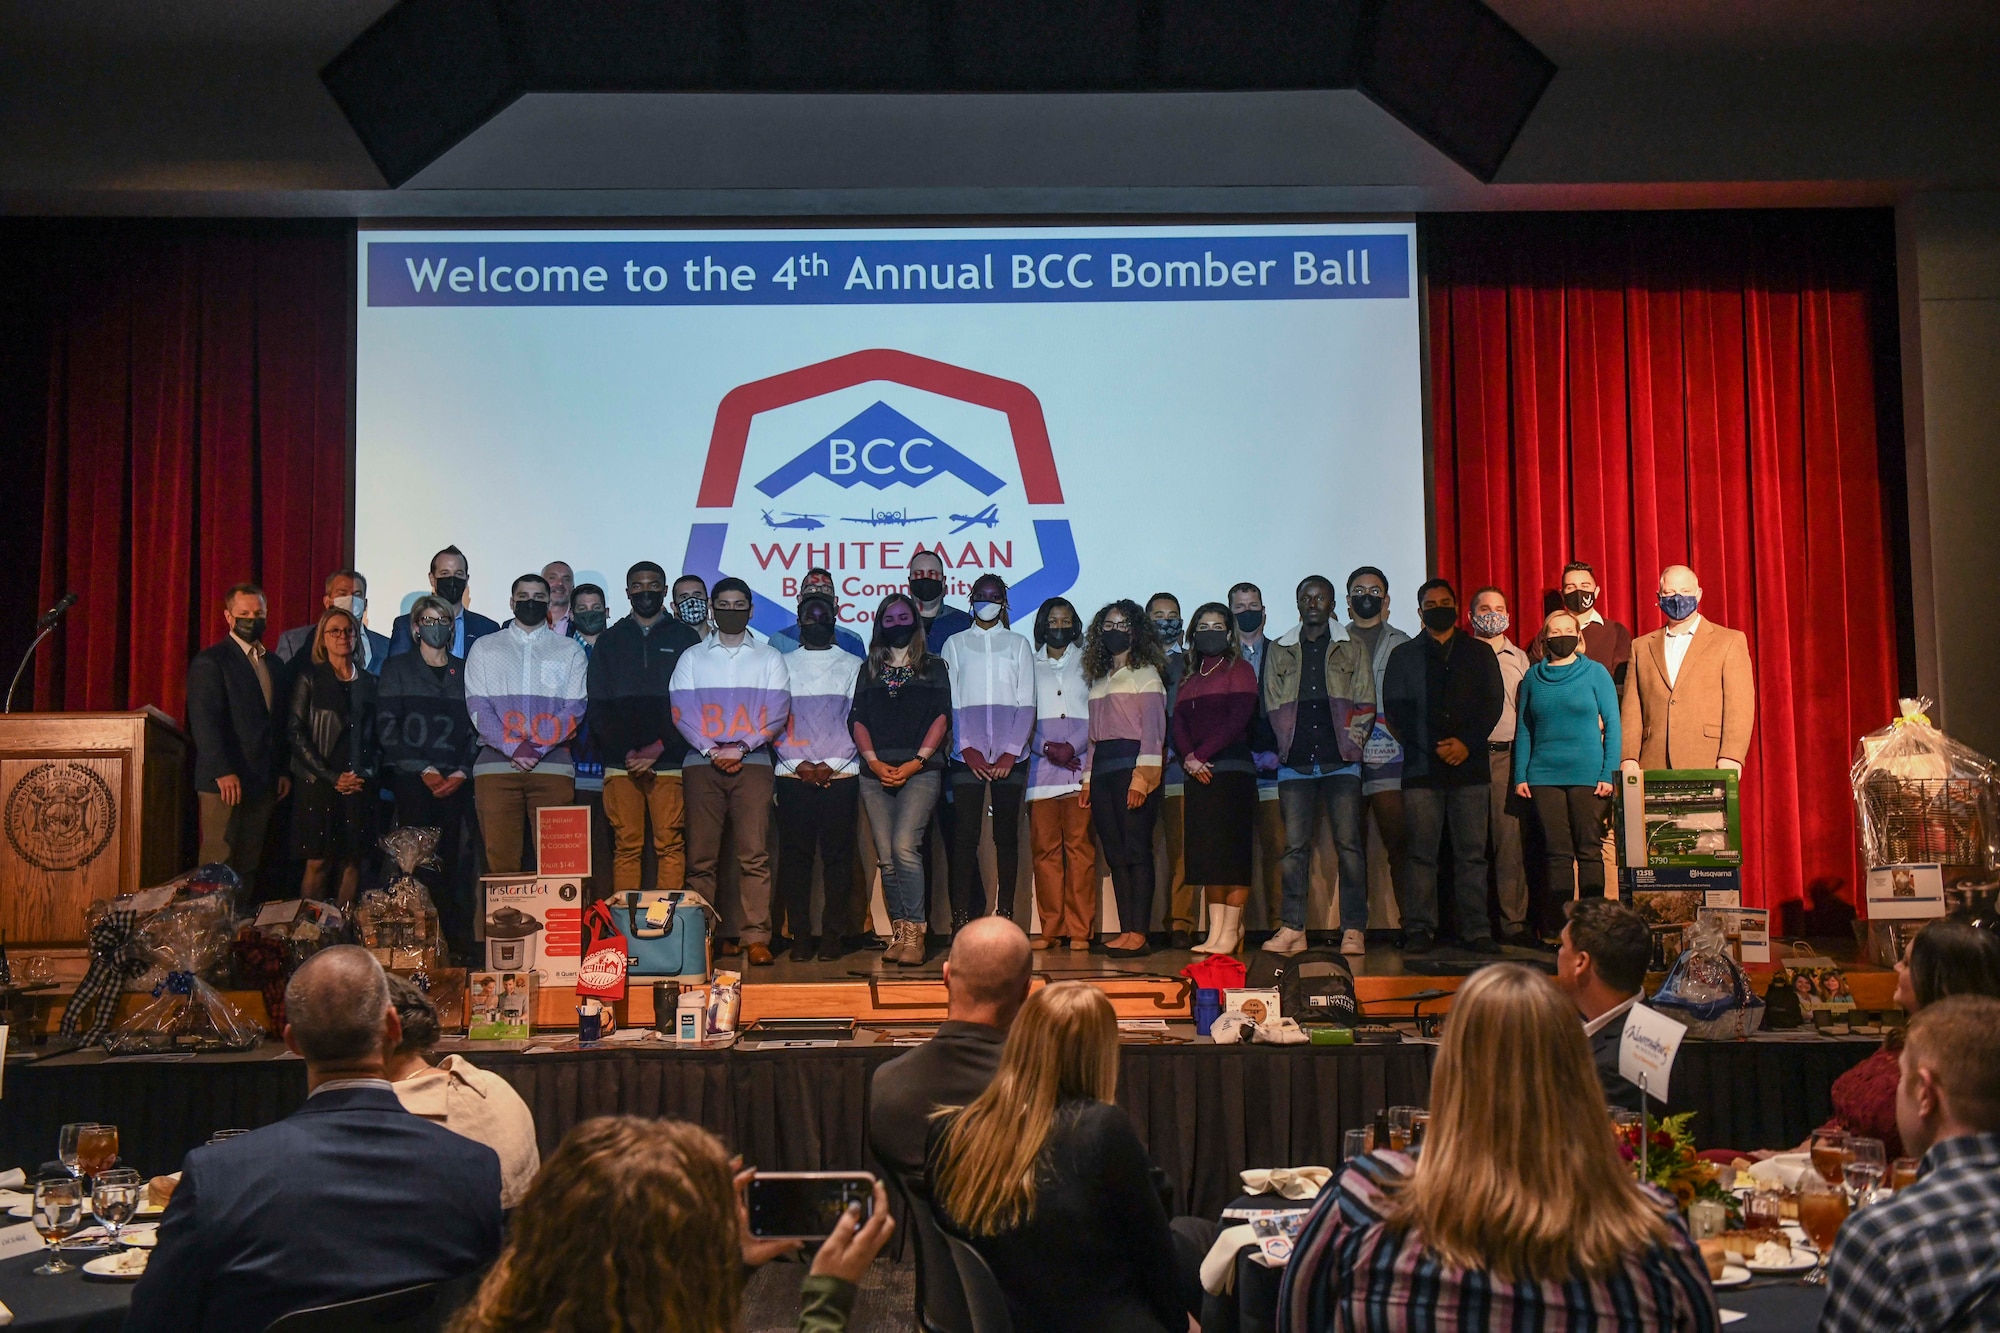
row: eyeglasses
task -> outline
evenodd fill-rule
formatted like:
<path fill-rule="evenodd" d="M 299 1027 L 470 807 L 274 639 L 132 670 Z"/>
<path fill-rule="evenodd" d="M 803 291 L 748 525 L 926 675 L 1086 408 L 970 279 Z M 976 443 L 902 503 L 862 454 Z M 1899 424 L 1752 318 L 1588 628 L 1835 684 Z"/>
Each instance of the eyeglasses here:
<path fill-rule="evenodd" d="M 1102 629 L 1107 630 L 1128 630 L 1132 627 L 1130 621 L 1124 618 L 1108 618 L 1102 622 Z"/>

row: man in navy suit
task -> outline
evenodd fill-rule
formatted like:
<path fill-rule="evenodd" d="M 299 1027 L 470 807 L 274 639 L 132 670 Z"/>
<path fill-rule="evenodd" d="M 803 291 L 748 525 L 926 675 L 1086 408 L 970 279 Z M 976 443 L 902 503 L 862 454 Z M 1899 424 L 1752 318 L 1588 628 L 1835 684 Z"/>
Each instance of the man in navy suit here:
<path fill-rule="evenodd" d="M 322 603 L 323 610 L 338 607 L 351 613 L 359 622 L 365 614 L 367 602 L 367 580 L 360 572 L 349 569 L 330 574 L 325 582 Z M 285 631 L 278 639 L 274 651 L 279 660 L 289 665 L 296 660 L 310 664 L 319 622 L 314 622 Z M 389 649 L 390 639 L 364 626 L 364 640 L 358 651 L 358 664 L 371 674 L 379 677 Z"/>
<path fill-rule="evenodd" d="M 186 680 L 188 725 L 194 743 L 201 863 L 226 862 L 250 883 L 261 859 L 265 832 L 276 804 L 289 792 L 289 779 L 285 777 L 282 717 L 286 702 L 284 669 L 271 661 L 262 643 L 267 621 L 266 598 L 257 584 L 242 583 L 230 588 L 223 604 L 226 638 L 200 652 L 190 663 Z"/>
<path fill-rule="evenodd" d="M 160 1225 L 157 1246 L 137 1287 L 124 1326 L 128 1333 L 200 1330 L 204 1333 L 259 1333 L 284 1314 L 478 1272 L 495 1258 L 501 1245 L 500 1168 L 495 1151 L 405 1110 L 384 1075 L 384 1061 L 400 1042 L 401 1030 L 384 973 L 371 955 L 355 945 L 320 950 L 299 969 L 286 989 L 286 1045 L 306 1061 L 308 1096 L 305 1106 L 278 1124 L 190 1152 Z"/>
<path fill-rule="evenodd" d="M 455 615 L 454 640 L 450 648 L 451 656 L 465 658 L 472 643 L 486 635 L 498 632 L 500 626 L 491 619 L 464 608 L 463 601 L 469 582 L 469 566 L 463 553 L 454 544 L 438 552 L 431 561 L 429 576 L 433 592 L 452 606 Z M 405 613 L 397 617 L 393 625 L 387 652 L 396 655 L 414 651 L 409 615 Z"/>

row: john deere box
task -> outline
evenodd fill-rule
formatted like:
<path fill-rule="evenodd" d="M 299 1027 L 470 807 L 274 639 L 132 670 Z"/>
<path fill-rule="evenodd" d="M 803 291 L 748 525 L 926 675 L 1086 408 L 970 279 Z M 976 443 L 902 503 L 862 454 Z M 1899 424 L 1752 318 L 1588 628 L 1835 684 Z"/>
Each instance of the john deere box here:
<path fill-rule="evenodd" d="M 1623 828 L 1626 865 L 1633 867 L 1737 867 L 1743 861 L 1737 772 L 1717 770 L 1648 770 L 1622 779 Z"/>

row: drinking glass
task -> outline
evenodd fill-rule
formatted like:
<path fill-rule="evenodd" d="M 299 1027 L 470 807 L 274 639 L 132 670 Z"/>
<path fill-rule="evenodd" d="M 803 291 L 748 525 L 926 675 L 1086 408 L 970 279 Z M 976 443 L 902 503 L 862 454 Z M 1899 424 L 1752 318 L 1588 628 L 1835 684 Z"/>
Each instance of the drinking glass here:
<path fill-rule="evenodd" d="M 38 1275 L 54 1275 L 75 1270 L 61 1258 L 59 1243 L 79 1228 L 82 1220 L 84 1192 L 80 1181 L 74 1178 L 52 1178 L 40 1181 L 35 1185 L 33 1222 L 39 1234 L 51 1245 L 50 1259 L 32 1271 Z"/>
<path fill-rule="evenodd" d="M 90 1124 L 82 1127 L 78 1135 L 77 1160 L 82 1175 L 92 1176 L 112 1168 L 117 1159 L 119 1139 L 117 1126 L 105 1124 Z"/>
<path fill-rule="evenodd" d="M 77 1122 L 63 1125 L 59 1132 L 58 1159 L 64 1168 L 75 1178 L 81 1174 L 78 1168 L 78 1142 L 82 1130 L 91 1126 L 95 1122 Z"/>
<path fill-rule="evenodd" d="M 144 1181 L 139 1172 L 130 1168 L 112 1168 L 96 1176 L 93 1183 L 92 1206 L 95 1216 L 104 1226 L 114 1249 L 121 1245 L 120 1231 L 136 1214 Z"/>
<path fill-rule="evenodd" d="M 1824 1265 L 1839 1230 L 1850 1211 L 1847 1195 L 1842 1184 L 1827 1181 L 1816 1173 L 1809 1172 L 1801 1174 L 1798 1191 L 1799 1224 L 1816 1250 L 1815 1265 L 1802 1281 L 1810 1286 L 1825 1283 Z"/>
<path fill-rule="evenodd" d="M 1920 1159 L 1912 1157 L 1899 1157 L 1892 1163 L 1890 1181 L 1892 1190 L 1900 1191 L 1916 1183 Z"/>
<path fill-rule="evenodd" d="M 1745 1228 L 1751 1230 L 1776 1230 L 1782 1228 L 1782 1197 L 1778 1192 L 1757 1191 L 1750 1194 L 1744 1202 Z"/>
<path fill-rule="evenodd" d="M 1412 1150 L 1421 1148 L 1427 1136 L 1427 1132 L 1431 1117 L 1431 1113 L 1427 1110 L 1419 1110 L 1412 1119 L 1410 1143 Z"/>
<path fill-rule="evenodd" d="M 1422 1108 L 1411 1106 L 1393 1106 L 1388 1109 L 1389 1145 L 1392 1151 L 1405 1152 L 1410 1147 L 1415 1117 L 1422 1112 Z"/>
<path fill-rule="evenodd" d="M 1352 1161 L 1374 1150 L 1374 1129 L 1372 1125 L 1345 1130 L 1343 1137 L 1342 1162 Z"/>
<path fill-rule="evenodd" d="M 1878 1138 L 1850 1137 L 1844 1171 L 1844 1180 L 1856 1208 L 1872 1200 L 1875 1189 L 1880 1186 L 1886 1173 L 1886 1157 L 1884 1145 Z"/>
<path fill-rule="evenodd" d="M 1848 1139 L 1847 1132 L 1839 1130 L 1820 1130 L 1813 1133 L 1810 1142 L 1810 1160 L 1814 1170 L 1827 1184 L 1839 1184 L 1843 1182 Z"/>

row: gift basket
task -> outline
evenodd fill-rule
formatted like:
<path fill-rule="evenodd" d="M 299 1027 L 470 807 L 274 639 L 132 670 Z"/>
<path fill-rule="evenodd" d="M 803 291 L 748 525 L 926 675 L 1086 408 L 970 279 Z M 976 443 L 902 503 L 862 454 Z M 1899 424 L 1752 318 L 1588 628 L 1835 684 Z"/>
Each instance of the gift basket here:
<path fill-rule="evenodd" d="M 1851 772 L 1863 856 L 1868 866 L 1927 864 L 1995 869 L 1996 768 L 1994 762 L 1932 726 L 1926 712 L 1928 699 L 1900 699 L 1898 716 L 1891 725 L 1862 737 Z"/>
<path fill-rule="evenodd" d="M 228 959 L 234 935 L 232 894 L 217 892 L 171 903 L 140 922 L 136 938 L 160 976 L 148 1004 L 112 1028 L 104 1043 L 109 1052 L 119 1055 L 250 1049 L 263 1035 L 257 1025 L 217 990 L 208 978 Z"/>
<path fill-rule="evenodd" d="M 437 828 L 405 827 L 383 835 L 379 844 L 399 872 L 385 888 L 366 892 L 354 912 L 354 930 L 359 943 L 373 953 L 385 968 L 402 970 L 431 969 L 445 966 L 449 962 L 440 931 L 438 914 L 431 896 L 415 873 L 421 867 L 439 866 L 435 851 L 441 834 Z"/>
<path fill-rule="evenodd" d="M 202 901 L 228 909 L 240 894 L 241 882 L 233 870 L 223 862 L 204 865 L 153 888 L 92 902 L 85 912 L 86 938 L 90 961 L 85 974 L 65 1010 L 60 1025 L 61 1037 L 90 1047 L 102 1042 L 113 1023 L 121 994 L 131 991 L 149 994 L 166 980 L 167 969 L 155 962 L 149 941 L 140 933 L 143 925 L 176 901 Z"/>
<path fill-rule="evenodd" d="M 1692 1037 L 1719 1040 L 1746 1037 L 1760 1028 L 1766 1003 L 1753 992 L 1743 971 L 1730 955 L 1725 931 L 1716 913 L 1700 913 L 1688 933 L 1691 944 L 1675 962 L 1648 1006 L 1681 1022 Z"/>
<path fill-rule="evenodd" d="M 240 985 L 261 991 L 273 1032 L 282 1032 L 285 1022 L 284 993 L 289 980 L 300 964 L 322 948 L 347 940 L 346 920 L 335 904 L 310 899 L 265 904 L 254 920 L 244 922 L 237 931 L 230 949 L 235 973 Z"/>

